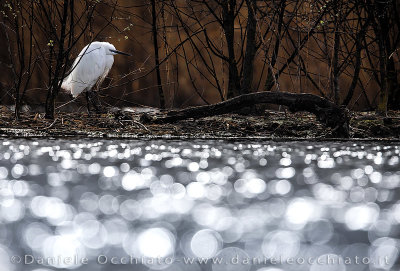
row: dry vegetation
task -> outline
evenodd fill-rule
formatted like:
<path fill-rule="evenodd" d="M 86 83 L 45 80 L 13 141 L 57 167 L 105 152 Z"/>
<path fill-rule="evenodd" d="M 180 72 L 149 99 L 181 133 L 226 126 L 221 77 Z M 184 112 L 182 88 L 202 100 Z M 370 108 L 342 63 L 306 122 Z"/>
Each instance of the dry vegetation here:
<path fill-rule="evenodd" d="M 2 106 L 0 113 L 0 137 L 55 137 L 60 138 L 77 137 L 127 139 L 144 138 L 174 138 L 178 139 L 215 138 L 227 139 L 252 138 L 274 139 L 279 140 L 286 139 L 298 140 L 303 139 L 324 140 L 337 138 L 332 134 L 332 129 L 327 128 L 316 120 L 315 116 L 308 113 L 300 113 L 280 112 L 268 110 L 249 115 L 244 111 L 239 114 L 226 114 L 218 116 L 206 117 L 201 119 L 191 118 L 172 123 L 155 124 L 146 122 L 149 118 L 164 117 L 165 112 L 151 110 L 145 113 L 138 111 L 123 111 L 115 109 L 106 114 L 89 116 L 85 113 L 59 113 L 56 119 L 50 120 L 44 118 L 44 113 L 22 113 L 22 121 L 16 121 L 13 116 L 13 112 Z M 361 139 L 366 140 L 385 140 L 396 141 L 400 140 L 400 123 L 399 112 L 389 111 L 387 118 L 371 113 L 353 113 L 352 119 L 350 123 L 350 132 L 351 140 Z"/>

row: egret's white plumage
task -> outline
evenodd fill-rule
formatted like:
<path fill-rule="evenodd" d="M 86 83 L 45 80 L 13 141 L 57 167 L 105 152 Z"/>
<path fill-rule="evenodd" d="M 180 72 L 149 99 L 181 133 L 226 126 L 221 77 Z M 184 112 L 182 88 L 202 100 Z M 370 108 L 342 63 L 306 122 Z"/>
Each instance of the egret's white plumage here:
<path fill-rule="evenodd" d="M 114 46 L 107 42 L 93 42 L 84 47 L 74 62 L 70 73 L 63 81 L 61 87 L 71 93 L 73 97 L 76 97 L 85 90 L 90 91 L 96 83 L 101 84 L 109 72 L 113 64 L 114 60 L 113 54 L 127 54 L 116 50 Z"/>

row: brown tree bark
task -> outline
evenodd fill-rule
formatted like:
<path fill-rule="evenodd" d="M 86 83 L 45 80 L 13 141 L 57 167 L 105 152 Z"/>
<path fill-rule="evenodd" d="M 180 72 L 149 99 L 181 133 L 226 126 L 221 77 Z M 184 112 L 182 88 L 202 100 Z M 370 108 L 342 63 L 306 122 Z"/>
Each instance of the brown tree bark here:
<path fill-rule="evenodd" d="M 68 0 L 64 0 L 63 7 L 63 11 L 62 15 L 60 36 L 58 53 L 57 58 L 56 66 L 52 83 L 48 92 L 45 105 L 45 118 L 50 119 L 54 119 L 55 113 L 55 101 L 61 86 L 60 78 L 59 77 L 62 67 L 65 52 L 64 47 L 64 42 L 66 38 L 66 26 L 68 15 L 68 8 L 70 3 Z"/>
<path fill-rule="evenodd" d="M 227 1 L 222 1 L 222 13 L 223 17 L 222 22 L 223 22 L 222 26 L 225 34 L 228 51 L 229 82 L 228 83 L 228 98 L 230 98 L 239 95 L 241 90 L 240 83 L 239 73 L 237 67 L 237 62 L 235 52 L 235 16 L 236 0 L 231 0 Z"/>
<path fill-rule="evenodd" d="M 155 63 L 157 80 L 158 90 L 160 102 L 160 108 L 165 109 L 165 98 L 162 85 L 160 70 L 159 50 L 158 45 L 158 36 L 157 21 L 156 4 L 155 0 L 151 0 L 152 14 L 152 24 L 153 44 L 155 56 Z"/>
<path fill-rule="evenodd" d="M 245 94 L 247 90 L 251 89 L 251 85 L 253 81 L 254 67 L 254 59 L 257 51 L 256 44 L 256 29 L 257 23 L 255 14 L 257 6 L 255 0 L 246 0 L 247 7 L 248 11 L 247 34 L 246 43 L 246 50 L 244 59 L 241 86 L 241 94 Z"/>

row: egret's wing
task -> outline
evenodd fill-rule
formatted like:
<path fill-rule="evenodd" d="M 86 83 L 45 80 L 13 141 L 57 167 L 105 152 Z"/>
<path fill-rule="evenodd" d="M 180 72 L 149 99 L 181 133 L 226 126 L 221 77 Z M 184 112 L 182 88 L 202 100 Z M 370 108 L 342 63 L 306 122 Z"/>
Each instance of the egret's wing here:
<path fill-rule="evenodd" d="M 87 49 L 87 45 L 81 52 L 74 62 L 71 72 L 67 78 L 63 81 L 62 88 L 69 90 L 74 97 L 80 94 L 83 90 L 92 88 L 100 77 L 103 75 L 106 55 L 100 45 L 96 43 L 91 43 Z"/>

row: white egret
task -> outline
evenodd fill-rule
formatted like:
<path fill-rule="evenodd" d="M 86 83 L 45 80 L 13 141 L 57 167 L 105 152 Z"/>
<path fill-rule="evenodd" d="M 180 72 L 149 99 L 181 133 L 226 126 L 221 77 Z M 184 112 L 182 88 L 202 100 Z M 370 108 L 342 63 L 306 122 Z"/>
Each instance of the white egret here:
<path fill-rule="evenodd" d="M 61 87 L 62 88 L 70 92 L 74 98 L 83 92 L 86 91 L 86 96 L 88 111 L 90 113 L 90 104 L 91 102 L 96 111 L 100 112 L 100 103 L 97 92 L 99 87 L 109 72 L 114 62 L 114 55 L 118 54 L 130 56 L 130 54 L 119 51 L 111 44 L 107 42 L 96 42 L 91 43 L 84 47 L 74 62 L 70 73 L 63 81 Z M 97 84 L 97 88 L 95 92 L 91 91 L 95 84 Z M 92 101 L 94 97 L 96 101 Z"/>

